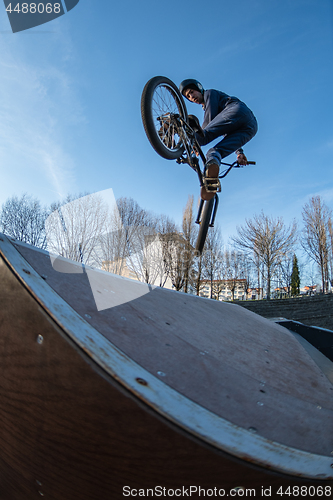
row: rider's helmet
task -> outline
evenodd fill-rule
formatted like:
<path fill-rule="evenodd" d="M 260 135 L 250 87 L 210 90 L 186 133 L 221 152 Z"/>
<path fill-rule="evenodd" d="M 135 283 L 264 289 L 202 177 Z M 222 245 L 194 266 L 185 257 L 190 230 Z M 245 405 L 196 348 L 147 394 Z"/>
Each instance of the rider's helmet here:
<path fill-rule="evenodd" d="M 189 88 L 191 88 L 200 92 L 201 92 L 202 96 L 204 93 L 204 89 L 201 83 L 195 79 L 184 79 L 180 84 L 179 89 L 181 94 L 184 95 L 184 91 Z"/>

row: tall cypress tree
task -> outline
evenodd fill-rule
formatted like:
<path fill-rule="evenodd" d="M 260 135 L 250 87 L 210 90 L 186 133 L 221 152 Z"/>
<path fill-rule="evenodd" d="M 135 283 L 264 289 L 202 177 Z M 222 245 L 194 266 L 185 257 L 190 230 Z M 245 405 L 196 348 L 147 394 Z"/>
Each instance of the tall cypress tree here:
<path fill-rule="evenodd" d="M 291 279 L 291 293 L 294 297 L 294 295 L 298 295 L 300 292 L 300 284 L 299 269 L 296 254 L 294 254 L 293 261 L 293 265 Z"/>

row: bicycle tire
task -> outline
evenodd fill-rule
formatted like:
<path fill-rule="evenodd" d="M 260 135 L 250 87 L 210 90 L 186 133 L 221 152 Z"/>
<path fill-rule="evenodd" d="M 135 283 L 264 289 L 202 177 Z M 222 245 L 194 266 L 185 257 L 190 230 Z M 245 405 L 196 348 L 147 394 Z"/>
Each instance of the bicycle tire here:
<path fill-rule="evenodd" d="M 214 204 L 215 196 L 211 200 L 205 201 L 203 209 L 198 236 L 195 249 L 197 255 L 201 255 L 206 239 L 209 226 L 211 219 Z"/>
<path fill-rule="evenodd" d="M 141 100 L 141 114 L 144 127 L 147 136 L 152 146 L 159 155 L 166 159 L 173 160 L 178 159 L 184 151 L 184 147 L 180 138 L 173 127 L 167 125 L 167 120 L 163 123 L 160 118 L 171 113 L 178 114 L 187 122 L 187 111 L 185 103 L 176 85 L 169 79 L 160 75 L 149 80 L 146 84 L 143 90 Z"/>

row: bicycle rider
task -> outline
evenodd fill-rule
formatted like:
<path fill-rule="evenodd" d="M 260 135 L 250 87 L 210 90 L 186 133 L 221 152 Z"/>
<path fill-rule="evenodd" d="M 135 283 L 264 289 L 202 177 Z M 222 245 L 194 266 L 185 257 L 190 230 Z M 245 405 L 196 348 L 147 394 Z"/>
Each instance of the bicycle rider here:
<path fill-rule="evenodd" d="M 247 159 L 241 147 L 252 139 L 257 132 L 258 128 L 257 121 L 251 110 L 241 101 L 237 98 L 213 89 L 205 90 L 200 82 L 194 79 L 187 79 L 182 81 L 179 88 L 182 95 L 190 101 L 202 105 L 204 112 L 204 118 L 202 126 L 200 128 L 199 120 L 193 115 L 188 116 L 191 121 L 189 123 L 196 132 L 196 138 L 200 146 L 208 144 L 217 138 L 223 136 L 223 139 L 208 151 L 206 156 L 205 173 L 206 177 L 214 179 L 218 177 L 221 160 L 232 153 L 236 151 L 238 164 L 246 165 Z M 207 200 L 211 199 L 215 194 L 207 191 L 203 186 L 201 189 L 201 198 Z"/>

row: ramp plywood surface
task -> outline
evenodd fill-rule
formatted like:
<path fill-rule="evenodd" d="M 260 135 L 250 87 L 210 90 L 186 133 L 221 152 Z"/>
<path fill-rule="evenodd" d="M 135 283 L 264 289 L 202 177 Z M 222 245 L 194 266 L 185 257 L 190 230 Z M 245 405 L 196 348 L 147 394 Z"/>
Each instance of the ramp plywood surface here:
<path fill-rule="evenodd" d="M 92 298 L 87 273 L 59 273 L 52 268 L 49 258 L 40 259 L 38 252 L 21 245 L 20 252 L 38 273 L 47 276 L 46 281 L 76 312 L 128 356 L 172 388 L 209 410 L 245 429 L 254 428 L 265 438 L 306 451 L 330 455 L 333 449 L 333 395 L 332 386 L 302 346 L 288 330 L 238 306 L 165 290 L 157 287 L 140 297 L 98 312 Z M 110 274 L 98 273 L 95 278 L 95 284 L 101 293 L 112 290 L 116 301 L 119 288 L 124 295 L 133 283 Z M 320 440 L 318 428 L 326 429 Z M 134 286 L 142 286 L 134 282 Z"/>
<path fill-rule="evenodd" d="M 98 463 L 98 479 L 105 484 L 95 491 L 118 491 L 131 466 L 135 466 L 140 473 L 132 471 L 136 481 L 150 485 L 154 473 L 167 482 L 166 476 L 157 474 L 155 456 L 170 460 L 170 450 L 166 444 L 170 438 L 175 450 L 184 449 L 184 456 L 168 470 L 176 482 L 189 481 L 188 470 L 196 471 L 192 478 L 200 477 L 203 482 L 216 481 L 221 466 L 232 479 L 223 480 L 234 486 L 239 473 L 259 484 L 270 470 L 298 477 L 329 481 L 333 478 L 333 386 L 304 348 L 288 330 L 240 307 L 145 285 L 68 262 L 61 271 L 47 253 L 0 236 L 1 276 L 0 296 L 3 306 L 0 312 L 1 344 L 2 395 L 6 405 L 2 407 L 3 422 L 2 439 L 6 457 L 0 455 L 0 460 L 11 477 L 26 477 L 30 497 L 32 469 L 35 476 L 34 487 L 38 489 L 38 464 L 50 461 L 56 478 L 59 473 L 55 463 L 61 453 L 65 464 L 77 458 L 73 491 L 56 498 L 75 498 L 81 481 L 81 498 L 95 498 L 91 492 L 96 483 L 91 477 L 83 477 L 85 471 L 91 474 L 92 462 Z M 118 468 L 118 479 L 107 479 L 107 472 L 100 473 L 102 455 L 106 467 Z M 246 464 L 257 464 L 265 472 L 247 473 Z M 139 463 L 141 452 L 152 473 L 143 470 Z M 54 455 L 46 460 L 44 453 L 48 443 Z M 207 467 L 197 476 L 203 456 Z M 109 455 L 111 443 L 115 445 L 113 459 Z M 34 450 L 34 459 L 29 463 L 30 450 Z M 157 441 L 162 448 L 158 454 L 155 445 Z M 243 461 L 236 465 L 230 457 Z M 31 430 L 27 432 L 25 422 L 29 422 Z"/>

